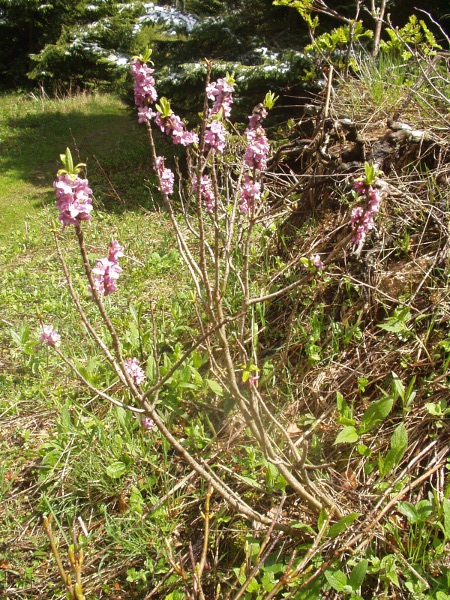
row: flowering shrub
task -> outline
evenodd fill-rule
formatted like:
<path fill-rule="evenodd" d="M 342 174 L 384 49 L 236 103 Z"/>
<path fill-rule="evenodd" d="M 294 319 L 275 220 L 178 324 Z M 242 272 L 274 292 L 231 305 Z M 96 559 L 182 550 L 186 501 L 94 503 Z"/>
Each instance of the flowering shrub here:
<path fill-rule="evenodd" d="M 331 259 L 316 253 L 296 258 L 296 264 L 305 267 L 293 283 L 279 284 L 276 277 L 264 281 L 256 267 L 261 241 L 259 226 L 267 227 L 274 223 L 271 181 L 266 172 L 270 146 L 263 124 L 276 99 L 269 91 L 262 103 L 254 108 L 242 136 L 229 124 L 235 84 L 231 76 L 210 82 L 211 67 L 208 63 L 203 114 L 198 131 L 189 131 L 182 120 L 175 114 L 166 98 L 158 98 L 153 70 L 145 64 L 151 56 L 147 54 L 131 62 L 138 119 L 147 129 L 157 184 L 175 234 L 180 254 L 191 277 L 198 325 L 189 332 L 195 332 L 178 353 L 170 367 L 158 357 L 157 330 L 153 322 L 153 344 L 147 357 L 155 367 L 144 371 L 145 353 L 141 347 L 141 359 L 124 357 L 118 334 L 106 311 L 103 298 L 117 291 L 117 282 L 122 271 L 118 260 L 124 256 L 123 247 L 115 239 L 110 243 L 106 257 L 97 259 L 91 267 L 84 240 L 82 221 L 91 219 L 92 202 L 87 180 L 79 177 L 81 164 L 74 167 L 69 149 L 62 158 L 65 169 L 59 171 L 55 187 L 62 226 L 73 225 L 92 296 L 110 336 L 111 348 L 107 346 L 88 319 L 72 284 L 69 271 L 58 248 L 72 297 L 84 324 L 127 392 L 128 404 L 87 381 L 72 362 L 57 348 L 60 344 L 59 334 L 49 325 L 44 326 L 40 341 L 52 347 L 94 393 L 112 403 L 137 414 L 143 428 L 149 431 L 157 430 L 198 474 L 208 480 L 213 488 L 232 506 L 247 517 L 268 525 L 273 525 L 271 518 L 257 512 L 207 465 L 197 459 L 170 431 L 160 411 L 160 396 L 175 374 L 198 349 L 208 353 L 209 361 L 208 389 L 221 398 L 225 396 L 231 399 L 268 463 L 277 471 L 284 487 L 288 485 L 313 510 L 318 512 L 329 506 L 338 518 L 343 515 L 327 491 L 297 467 L 305 463 L 307 446 L 293 443 L 288 433 L 274 415 L 263 394 L 269 381 L 276 381 L 276 369 L 268 375 L 264 363 L 260 365 L 258 333 L 263 327 L 258 321 L 259 307 L 296 289 L 319 276 Z M 367 205 L 353 209 L 350 225 L 353 244 L 363 244 L 379 209 L 381 196 L 375 186 L 374 168 L 367 166 L 365 179 L 354 182 L 359 198 L 364 197 Z M 165 157 L 158 154 L 153 135 L 155 128 L 177 145 L 185 146 L 188 157 L 188 177 L 176 183 L 187 228 L 181 226 L 172 197 L 175 189 L 175 174 L 165 164 Z"/>

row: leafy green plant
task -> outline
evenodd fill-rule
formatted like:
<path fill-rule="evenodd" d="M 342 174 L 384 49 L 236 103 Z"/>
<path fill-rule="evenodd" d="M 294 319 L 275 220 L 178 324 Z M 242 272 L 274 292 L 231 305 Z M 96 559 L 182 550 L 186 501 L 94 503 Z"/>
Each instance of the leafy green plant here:
<path fill-rule="evenodd" d="M 364 559 L 359 562 L 353 567 L 348 576 L 347 576 L 340 570 L 325 570 L 324 574 L 330 586 L 336 591 L 341 593 L 345 596 L 349 596 L 355 600 L 362 600 L 360 593 L 360 589 L 368 569 L 368 560 Z"/>
<path fill-rule="evenodd" d="M 407 325 L 411 318 L 411 313 L 408 306 L 405 307 L 399 307 L 395 308 L 392 315 L 386 319 L 384 323 L 378 324 L 379 328 L 395 334 L 400 341 L 405 341 L 414 334 Z"/>
<path fill-rule="evenodd" d="M 404 60 L 408 60 L 416 53 L 427 56 L 435 54 L 438 49 L 443 49 L 437 42 L 434 35 L 428 28 L 425 22 L 414 15 L 410 15 L 407 23 L 401 28 L 386 28 L 386 32 L 390 40 L 380 42 L 381 49 L 399 53 Z"/>
<path fill-rule="evenodd" d="M 362 435 L 366 434 L 379 426 L 382 421 L 388 416 L 393 408 L 395 399 L 392 395 L 385 395 L 381 398 L 372 402 L 363 414 L 358 428 L 356 425 L 356 421 L 353 417 L 351 408 L 347 405 L 341 393 L 337 392 L 337 405 L 339 416 L 339 424 L 345 424 L 345 426 L 338 435 L 334 443 L 336 444 L 345 443 L 356 443 Z"/>

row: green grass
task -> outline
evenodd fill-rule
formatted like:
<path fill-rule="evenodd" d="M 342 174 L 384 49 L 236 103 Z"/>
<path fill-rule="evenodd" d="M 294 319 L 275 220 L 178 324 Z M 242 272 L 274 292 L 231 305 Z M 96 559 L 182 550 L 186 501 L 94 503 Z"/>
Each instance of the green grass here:
<path fill-rule="evenodd" d="M 61 100 L 39 99 L 33 95 L 24 97 L 12 95 L 0 96 L 0 209 L 2 213 L 0 228 L 0 240 L 8 240 L 15 230 L 25 230 L 28 224 L 40 215 L 39 209 L 54 202 L 52 181 L 60 165 L 59 156 L 69 145 L 76 160 L 87 163 L 87 174 L 95 190 L 98 203 L 112 212 L 118 212 L 138 206 L 152 208 L 152 194 L 145 182 L 149 172 L 149 156 L 144 128 L 138 126 L 130 110 L 115 96 L 96 94 L 78 96 Z"/>

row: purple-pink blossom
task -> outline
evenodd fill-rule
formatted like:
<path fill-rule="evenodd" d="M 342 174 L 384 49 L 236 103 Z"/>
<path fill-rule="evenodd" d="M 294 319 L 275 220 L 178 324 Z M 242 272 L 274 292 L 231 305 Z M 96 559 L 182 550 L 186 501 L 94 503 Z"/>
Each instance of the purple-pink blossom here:
<path fill-rule="evenodd" d="M 129 358 L 124 361 L 124 366 L 126 371 L 129 376 L 134 382 L 136 385 L 140 385 L 144 381 L 146 377 L 144 372 L 139 363 L 138 359 L 134 358 Z"/>
<path fill-rule="evenodd" d="M 324 268 L 324 264 L 320 258 L 321 257 L 317 254 L 310 256 L 310 260 L 312 264 L 318 271 L 322 271 Z"/>
<path fill-rule="evenodd" d="M 118 263 L 118 259 L 124 256 L 123 252 L 124 248 L 116 241 L 118 240 L 112 240 L 112 241 L 109 247 L 108 260 L 113 263 Z"/>
<path fill-rule="evenodd" d="M 163 117 L 158 111 L 155 118 L 155 122 L 164 134 L 171 136 L 173 144 L 187 146 L 193 143 L 198 143 L 198 136 L 195 132 L 187 131 L 183 122 L 180 117 L 172 113 L 168 117 Z"/>
<path fill-rule="evenodd" d="M 43 344 L 53 347 L 56 347 L 60 345 L 60 337 L 59 333 L 55 330 L 52 325 L 43 325 L 43 330 L 40 336 L 40 339 Z"/>
<path fill-rule="evenodd" d="M 207 148 L 214 149 L 217 153 L 221 154 L 224 150 L 225 146 L 227 133 L 225 128 L 223 124 L 214 118 L 207 126 L 205 134 L 205 143 Z"/>
<path fill-rule="evenodd" d="M 156 429 L 156 426 L 153 420 L 153 419 L 150 418 L 142 415 L 141 420 L 142 425 L 146 430 L 151 431 L 152 431 Z"/>
<path fill-rule="evenodd" d="M 212 189 L 212 183 L 211 178 L 207 175 L 203 175 L 201 179 L 200 186 L 200 193 L 205 205 L 205 211 L 208 213 L 213 213 L 215 202 L 215 198 L 214 193 Z M 197 175 L 195 173 L 192 179 L 193 189 L 196 194 L 198 191 Z"/>
<path fill-rule="evenodd" d="M 231 114 L 231 106 L 233 102 L 232 94 L 234 91 L 234 87 L 232 83 L 225 78 L 220 78 L 215 82 L 211 82 L 206 89 L 207 99 L 214 100 L 214 104 L 209 113 L 210 116 L 219 113 L 221 109 L 224 116 L 227 119 Z"/>
<path fill-rule="evenodd" d="M 263 104 L 258 104 L 254 109 L 252 114 L 249 118 L 249 129 L 257 129 L 260 125 L 262 120 L 267 117 L 268 111 Z"/>
<path fill-rule="evenodd" d="M 157 172 L 160 184 L 160 191 L 167 195 L 167 196 L 173 193 L 174 179 L 174 173 L 168 168 L 164 167 L 164 157 L 158 155 L 157 162 L 155 168 L 156 172 Z"/>
<path fill-rule="evenodd" d="M 92 270 L 95 288 L 100 295 L 106 296 L 116 291 L 117 289 L 116 282 L 122 271 L 121 267 L 115 262 L 111 262 L 107 257 L 96 260 L 96 265 Z"/>
<path fill-rule="evenodd" d="M 59 211 L 59 219 L 62 223 L 64 227 L 71 224 L 78 226 L 80 221 L 87 221 L 91 220 L 92 200 L 90 196 L 93 192 L 88 186 L 88 180 L 78 177 L 78 175 L 72 175 L 65 173 L 57 175 L 57 180 L 53 184 L 56 193 L 57 201 L 56 205 Z"/>
<path fill-rule="evenodd" d="M 254 129 L 248 128 L 245 133 L 248 143 L 244 157 L 244 161 L 247 166 L 252 169 L 257 169 L 261 171 L 265 170 L 267 165 L 267 156 L 270 149 L 270 146 L 264 130 L 261 126 Z"/>
<path fill-rule="evenodd" d="M 240 209 L 241 213 L 246 214 L 253 211 L 254 206 L 256 202 L 260 200 L 261 194 L 261 184 L 257 181 L 253 181 L 249 174 L 245 172 L 244 177 L 244 182 L 241 190 L 240 199 L 241 197 Z"/>
<path fill-rule="evenodd" d="M 137 58 L 131 62 L 130 69 L 132 75 L 135 81 L 134 86 L 134 93 L 135 103 L 139 110 L 139 116 L 138 121 L 143 122 L 151 119 L 154 114 L 149 105 L 154 103 L 158 97 L 155 87 L 155 81 L 153 77 L 154 70 L 144 63 L 140 62 Z"/>
<path fill-rule="evenodd" d="M 366 205 L 364 208 L 360 206 L 352 209 L 351 216 L 351 226 L 355 233 L 352 239 L 354 244 L 361 247 L 363 246 L 368 232 L 375 227 L 374 218 L 380 209 L 381 197 L 379 191 L 375 189 L 370 185 L 365 184 L 363 180 L 355 180 L 354 186 L 358 194 L 362 196 L 366 199 Z"/>
<path fill-rule="evenodd" d="M 260 378 L 260 376 L 258 375 L 250 375 L 248 379 L 248 382 L 251 387 L 255 386 L 257 382 Z"/>

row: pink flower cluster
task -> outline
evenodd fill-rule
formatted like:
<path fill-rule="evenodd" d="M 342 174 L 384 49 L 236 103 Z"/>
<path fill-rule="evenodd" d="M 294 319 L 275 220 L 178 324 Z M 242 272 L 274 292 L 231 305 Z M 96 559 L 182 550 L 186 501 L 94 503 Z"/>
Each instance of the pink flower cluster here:
<path fill-rule="evenodd" d="M 108 260 L 113 263 L 118 263 L 118 259 L 124 257 L 123 248 L 116 240 L 112 240 L 112 241 L 109 247 Z"/>
<path fill-rule="evenodd" d="M 214 104 L 212 108 L 209 112 L 210 116 L 218 113 L 222 110 L 224 117 L 227 118 L 231 116 L 231 106 L 233 102 L 232 94 L 234 91 L 234 87 L 232 83 L 225 78 L 220 78 L 216 82 L 212 82 L 206 87 L 206 92 L 208 99 L 213 100 Z"/>
<path fill-rule="evenodd" d="M 136 385 L 140 385 L 146 378 L 145 374 L 143 370 L 140 366 L 138 359 L 134 358 L 129 358 L 124 361 L 124 366 L 126 371 L 129 376 L 134 382 Z"/>
<path fill-rule="evenodd" d="M 244 184 L 241 193 L 240 211 L 245 214 L 253 210 L 255 203 L 261 199 L 261 185 L 256 179 L 258 172 L 264 171 L 267 166 L 267 157 L 270 147 L 265 131 L 261 125 L 262 120 L 267 116 L 268 112 L 266 108 L 261 104 L 256 107 L 249 119 L 249 126 L 245 132 L 247 141 L 247 145 L 244 157 L 244 162 L 251 172 L 251 177 L 247 172 L 244 176 Z"/>
<path fill-rule="evenodd" d="M 201 179 L 200 186 L 200 193 L 205 205 L 205 211 L 210 214 L 213 213 L 215 202 L 215 197 L 212 188 L 212 183 L 211 178 L 207 175 L 203 175 Z M 198 187 L 197 176 L 198 175 L 194 174 L 192 179 L 193 189 L 196 194 L 198 191 Z"/>
<path fill-rule="evenodd" d="M 255 168 L 261 171 L 265 170 L 267 165 L 267 155 L 270 149 L 269 143 L 264 130 L 261 126 L 254 129 L 250 128 L 246 129 L 247 147 L 244 157 L 244 161 L 247 166 L 252 169 Z"/>
<path fill-rule="evenodd" d="M 255 202 L 259 201 L 261 194 L 261 186 L 259 181 L 255 181 L 250 177 L 248 173 L 244 173 L 244 184 L 241 190 L 241 200 L 240 209 L 243 214 L 247 214 L 253 210 Z"/>
<path fill-rule="evenodd" d="M 210 148 L 215 150 L 219 154 L 223 153 L 225 146 L 227 133 L 225 128 L 223 124 L 219 120 L 213 119 L 207 126 L 205 134 L 205 139 L 206 149 Z"/>
<path fill-rule="evenodd" d="M 157 173 L 160 184 L 160 191 L 168 196 L 173 193 L 174 179 L 174 173 L 168 168 L 164 167 L 164 157 L 158 156 L 156 165 L 155 169 Z"/>
<path fill-rule="evenodd" d="M 134 91 L 135 103 L 138 108 L 138 122 L 142 122 L 149 121 L 155 113 L 151 109 L 149 105 L 154 103 L 157 99 L 158 96 L 155 87 L 155 81 L 152 75 L 154 70 L 149 67 L 145 63 L 141 63 L 137 58 L 131 62 L 130 71 L 135 80 L 134 87 Z"/>
<path fill-rule="evenodd" d="M 92 270 L 95 288 L 98 293 L 105 296 L 109 295 L 117 290 L 116 282 L 119 277 L 122 270 L 118 263 L 118 259 L 123 256 L 123 247 L 115 240 L 113 240 L 109 247 L 108 257 L 96 260 L 96 265 Z"/>
<path fill-rule="evenodd" d="M 267 117 L 268 111 L 262 103 L 254 108 L 252 114 L 249 118 L 249 129 L 257 129 L 260 125 L 263 119 Z"/>
<path fill-rule="evenodd" d="M 367 234 L 374 226 L 374 217 L 378 212 L 380 207 L 381 199 L 379 192 L 370 185 L 365 184 L 363 180 L 357 180 L 353 183 L 358 194 L 365 197 L 367 201 L 366 207 L 357 207 L 352 210 L 351 217 L 351 226 L 355 233 L 352 240 L 355 245 L 363 247 Z"/>
<path fill-rule="evenodd" d="M 168 117 L 163 117 L 158 111 L 155 118 L 155 122 L 160 128 L 162 132 L 172 137 L 172 142 L 177 145 L 180 144 L 184 146 L 187 146 L 194 143 L 198 143 L 198 136 L 195 132 L 187 131 L 184 124 L 180 118 L 172 112 Z"/>
<path fill-rule="evenodd" d="M 154 70 L 144 63 L 137 59 L 131 61 L 130 70 L 135 81 L 134 86 L 134 93 L 135 103 L 138 109 L 138 122 L 143 122 L 150 121 L 154 116 L 156 124 L 160 127 L 161 131 L 171 136 L 174 144 L 180 144 L 186 146 L 194 143 L 198 143 L 198 135 L 193 132 L 186 131 L 185 126 L 179 117 L 170 110 L 170 115 L 163 117 L 161 113 L 153 111 L 151 107 L 156 101 L 158 96 L 155 86 L 155 81 L 153 76 Z"/>
<path fill-rule="evenodd" d="M 56 193 L 57 201 L 56 205 L 59 211 L 59 219 L 62 223 L 64 227 L 72 224 L 79 227 L 79 221 L 87 221 L 91 220 L 92 200 L 90 196 L 93 192 L 88 186 L 88 180 L 79 178 L 78 175 L 70 175 L 66 173 L 58 175 L 58 179 L 53 183 Z"/>
<path fill-rule="evenodd" d="M 43 330 L 40 336 L 40 340 L 47 346 L 56 347 L 60 345 L 60 336 L 58 332 L 50 325 L 43 325 Z"/>

